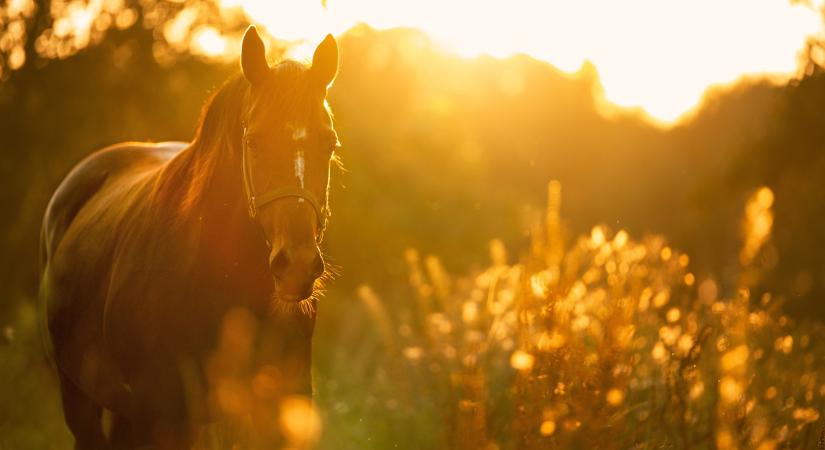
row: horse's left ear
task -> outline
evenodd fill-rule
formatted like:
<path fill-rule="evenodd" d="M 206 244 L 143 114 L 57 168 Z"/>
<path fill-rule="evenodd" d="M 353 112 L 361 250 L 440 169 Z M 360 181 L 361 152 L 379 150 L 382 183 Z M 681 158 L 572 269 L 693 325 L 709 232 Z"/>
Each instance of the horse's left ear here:
<path fill-rule="evenodd" d="M 313 57 L 311 71 L 314 78 L 325 88 L 332 83 L 336 75 L 338 68 L 338 47 L 335 38 L 329 33 L 315 50 Z"/>

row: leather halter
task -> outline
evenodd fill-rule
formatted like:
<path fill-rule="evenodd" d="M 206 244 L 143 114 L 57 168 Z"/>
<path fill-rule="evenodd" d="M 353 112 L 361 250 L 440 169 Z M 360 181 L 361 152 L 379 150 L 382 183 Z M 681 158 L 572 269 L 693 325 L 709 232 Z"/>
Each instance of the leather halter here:
<path fill-rule="evenodd" d="M 242 148 L 242 165 L 244 189 L 248 202 L 249 214 L 252 219 L 256 219 L 258 210 L 267 205 L 281 199 L 293 197 L 306 202 L 313 208 L 318 222 L 318 233 L 316 239 L 319 243 L 322 239 L 329 213 L 327 206 L 327 199 L 325 198 L 323 204 L 319 202 L 315 195 L 309 190 L 299 186 L 284 186 L 273 189 L 260 194 L 255 192 L 247 156 L 248 149 L 247 130 L 246 121 L 242 122 L 243 129 Z"/>

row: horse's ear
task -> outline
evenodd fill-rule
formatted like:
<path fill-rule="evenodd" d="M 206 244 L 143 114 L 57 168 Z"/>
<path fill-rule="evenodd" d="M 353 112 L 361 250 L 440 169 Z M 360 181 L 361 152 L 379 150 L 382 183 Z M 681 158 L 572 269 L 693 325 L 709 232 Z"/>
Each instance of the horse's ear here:
<path fill-rule="evenodd" d="M 315 50 L 312 62 L 311 70 L 314 78 L 325 88 L 331 84 L 335 77 L 338 69 L 338 48 L 336 40 L 332 35 L 328 34 Z"/>
<path fill-rule="evenodd" d="M 241 69 L 244 76 L 252 85 L 260 84 L 264 81 L 269 70 L 265 54 L 265 46 L 254 25 L 250 25 L 247 29 L 242 40 L 241 59 Z"/>

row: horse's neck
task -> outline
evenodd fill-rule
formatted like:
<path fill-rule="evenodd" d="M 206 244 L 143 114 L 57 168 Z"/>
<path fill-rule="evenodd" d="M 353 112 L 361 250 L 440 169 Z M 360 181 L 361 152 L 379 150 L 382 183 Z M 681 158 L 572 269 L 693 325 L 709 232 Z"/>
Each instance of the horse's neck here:
<path fill-rule="evenodd" d="M 202 153 L 214 151 L 220 152 L 220 156 L 212 161 L 209 174 L 193 176 L 207 176 L 208 180 L 203 185 L 198 195 L 197 219 L 203 222 L 205 229 L 222 236 L 228 241 L 245 241 L 252 237 L 257 237 L 258 231 L 249 220 L 246 196 L 243 189 L 242 168 L 238 152 L 228 149 L 197 149 Z M 202 180 L 192 180 L 198 182 Z"/>
<path fill-rule="evenodd" d="M 201 209 L 208 215 L 223 219 L 231 219 L 233 223 L 238 224 L 248 221 L 245 205 L 246 204 L 245 195 L 242 187 L 241 164 L 228 152 L 224 152 L 225 154 L 216 161 L 209 178 L 202 191 L 200 201 Z"/>
<path fill-rule="evenodd" d="M 268 276 L 268 264 L 266 244 L 258 225 L 249 218 L 247 199 L 243 189 L 240 158 L 233 157 L 239 152 L 224 151 L 224 156 L 217 160 L 209 181 L 204 187 L 198 204 L 196 221 L 201 236 L 199 254 L 204 258 L 202 262 L 211 270 L 219 270 L 221 276 L 239 277 L 243 279 Z"/>

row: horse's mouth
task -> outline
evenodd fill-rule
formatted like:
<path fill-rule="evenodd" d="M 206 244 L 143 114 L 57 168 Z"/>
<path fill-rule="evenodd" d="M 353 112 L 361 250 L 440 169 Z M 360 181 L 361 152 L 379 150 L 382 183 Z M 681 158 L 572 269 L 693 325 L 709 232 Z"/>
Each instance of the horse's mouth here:
<path fill-rule="evenodd" d="M 310 289 L 304 292 L 297 294 L 288 292 L 284 292 L 279 289 L 276 281 L 276 287 L 272 297 L 271 309 L 272 313 L 307 316 L 314 317 L 316 296 L 314 289 Z"/>
<path fill-rule="evenodd" d="M 314 289 L 315 285 L 314 281 L 298 289 L 296 289 L 275 277 L 274 296 L 274 300 L 284 303 L 299 303 L 312 298 L 314 294 Z"/>
<path fill-rule="evenodd" d="M 273 312 L 293 314 L 314 317 L 315 313 L 316 304 L 318 300 L 324 293 L 324 285 L 325 275 L 308 281 L 300 281 L 295 279 L 287 278 L 273 277 L 273 288 L 271 305 Z"/>
<path fill-rule="evenodd" d="M 312 292 L 302 295 L 278 294 L 277 293 L 275 297 L 277 301 L 288 303 L 298 303 L 302 301 L 310 299 L 312 296 Z"/>

